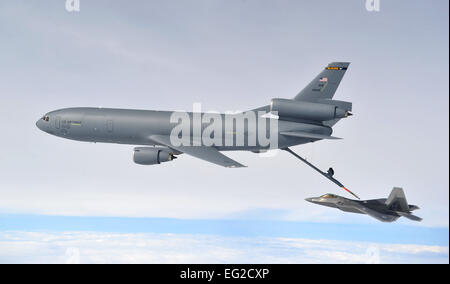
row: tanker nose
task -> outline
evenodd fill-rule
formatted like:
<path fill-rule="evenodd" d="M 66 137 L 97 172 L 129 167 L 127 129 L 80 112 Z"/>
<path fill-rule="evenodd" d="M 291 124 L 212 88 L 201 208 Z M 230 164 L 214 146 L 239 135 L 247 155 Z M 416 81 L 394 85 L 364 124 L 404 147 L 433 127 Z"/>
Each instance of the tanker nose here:
<path fill-rule="evenodd" d="M 43 130 L 43 121 L 44 120 L 40 119 L 36 122 L 37 129 L 38 128 L 41 130 Z"/>
<path fill-rule="evenodd" d="M 36 127 L 42 131 L 47 132 L 51 129 L 49 129 L 50 123 L 49 125 L 50 117 L 47 115 L 45 115 L 36 122 Z"/>

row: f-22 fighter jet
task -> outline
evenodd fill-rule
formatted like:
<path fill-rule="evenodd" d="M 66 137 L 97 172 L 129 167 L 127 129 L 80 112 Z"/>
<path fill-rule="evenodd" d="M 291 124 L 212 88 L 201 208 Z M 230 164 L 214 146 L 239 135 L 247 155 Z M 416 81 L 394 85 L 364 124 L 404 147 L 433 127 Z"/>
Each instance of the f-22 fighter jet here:
<path fill-rule="evenodd" d="M 411 214 L 412 211 L 419 209 L 419 207 L 415 205 L 408 205 L 403 189 L 401 188 L 394 187 L 388 198 L 368 200 L 353 200 L 332 194 L 326 194 L 319 197 L 307 198 L 305 200 L 315 204 L 336 208 L 346 212 L 366 214 L 382 222 L 393 222 L 402 216 L 414 221 L 420 221 L 423 219 Z"/>

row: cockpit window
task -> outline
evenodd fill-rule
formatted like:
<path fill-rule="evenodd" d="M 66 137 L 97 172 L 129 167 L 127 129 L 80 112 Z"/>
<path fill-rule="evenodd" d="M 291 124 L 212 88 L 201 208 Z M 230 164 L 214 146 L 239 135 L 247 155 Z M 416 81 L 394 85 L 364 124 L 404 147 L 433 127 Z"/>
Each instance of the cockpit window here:
<path fill-rule="evenodd" d="M 49 116 L 46 116 L 42 117 L 43 120 L 48 122 L 49 120 Z"/>
<path fill-rule="evenodd" d="M 320 197 L 322 198 L 335 198 L 338 196 L 331 194 L 326 194 L 322 196 Z"/>

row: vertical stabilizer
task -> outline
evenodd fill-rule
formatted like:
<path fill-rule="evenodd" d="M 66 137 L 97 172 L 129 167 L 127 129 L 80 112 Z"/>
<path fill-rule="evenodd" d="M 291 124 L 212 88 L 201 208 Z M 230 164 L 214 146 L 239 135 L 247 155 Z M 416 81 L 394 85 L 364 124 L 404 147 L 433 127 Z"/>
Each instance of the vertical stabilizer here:
<path fill-rule="evenodd" d="M 402 188 L 394 187 L 391 193 L 386 201 L 386 204 L 390 210 L 397 211 L 405 212 L 409 212 L 409 208 L 404 192 Z"/>
<path fill-rule="evenodd" d="M 308 84 L 294 99 L 298 101 L 314 101 L 328 99 L 328 100 L 332 99 L 344 75 L 350 64 L 351 63 L 345 62 L 332 62 Z"/>

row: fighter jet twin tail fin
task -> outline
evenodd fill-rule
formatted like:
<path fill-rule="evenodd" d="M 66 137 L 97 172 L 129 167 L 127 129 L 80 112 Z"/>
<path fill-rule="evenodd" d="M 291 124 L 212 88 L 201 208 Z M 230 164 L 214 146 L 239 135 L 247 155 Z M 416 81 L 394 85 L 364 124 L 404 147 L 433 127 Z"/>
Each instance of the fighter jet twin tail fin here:
<path fill-rule="evenodd" d="M 408 205 L 403 189 L 398 187 L 394 187 L 391 193 L 385 203 L 389 209 L 394 211 L 399 215 L 407 218 L 414 221 L 422 221 L 422 218 L 419 217 L 411 214 L 411 211 L 419 209 L 419 207 L 415 205 Z"/>

